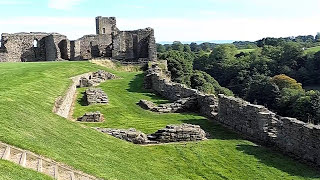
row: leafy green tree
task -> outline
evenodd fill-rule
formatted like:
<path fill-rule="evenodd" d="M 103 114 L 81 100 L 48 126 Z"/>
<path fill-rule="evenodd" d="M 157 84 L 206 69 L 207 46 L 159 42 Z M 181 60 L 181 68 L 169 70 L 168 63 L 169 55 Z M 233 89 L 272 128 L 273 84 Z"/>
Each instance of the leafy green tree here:
<path fill-rule="evenodd" d="M 250 82 L 248 91 L 246 97 L 246 99 L 250 101 L 251 102 L 267 106 L 267 107 L 272 109 L 276 109 L 280 95 L 280 91 L 278 86 L 274 83 L 273 84 L 271 80 L 269 77 L 262 75 L 254 75 L 251 82 Z"/>
<path fill-rule="evenodd" d="M 191 50 L 192 52 L 196 52 L 200 51 L 200 48 L 197 43 L 192 42 L 190 45 Z"/>
<path fill-rule="evenodd" d="M 283 74 L 279 74 L 281 75 L 277 75 L 272 78 L 271 81 L 276 84 L 279 88 L 281 91 L 284 88 L 288 88 L 292 89 L 301 90 L 302 92 L 303 88 L 302 90 L 302 84 L 297 82 L 296 80 L 290 77 Z"/>
<path fill-rule="evenodd" d="M 177 51 L 181 51 L 181 53 L 184 49 L 184 45 L 179 41 L 174 41 L 172 45 L 172 49 Z"/>
<path fill-rule="evenodd" d="M 315 41 L 317 42 L 320 42 L 320 33 L 319 31 L 315 37 Z"/>
<path fill-rule="evenodd" d="M 164 47 L 162 44 L 157 44 L 157 52 L 162 53 L 166 51 L 165 45 Z"/>
<path fill-rule="evenodd" d="M 235 59 L 235 55 L 237 54 L 237 50 L 235 46 L 230 44 L 222 44 L 224 45 L 220 45 L 214 48 L 210 56 L 210 58 L 214 61 L 220 62 L 228 60 L 232 60 Z"/>
<path fill-rule="evenodd" d="M 183 51 L 188 53 L 192 53 L 190 46 L 187 44 L 184 45 L 184 50 Z"/>

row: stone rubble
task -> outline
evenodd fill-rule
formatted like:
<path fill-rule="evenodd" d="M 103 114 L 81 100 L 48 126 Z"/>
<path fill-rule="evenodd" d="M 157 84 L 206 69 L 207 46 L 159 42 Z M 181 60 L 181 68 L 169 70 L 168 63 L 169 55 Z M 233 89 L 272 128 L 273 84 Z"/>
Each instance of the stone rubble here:
<path fill-rule="evenodd" d="M 77 121 L 86 122 L 102 122 L 103 120 L 103 115 L 98 111 L 96 112 L 89 112 L 84 114 L 86 115 L 82 115 L 84 116 L 78 118 Z"/>
<path fill-rule="evenodd" d="M 149 101 L 145 100 L 140 100 L 138 103 L 138 105 L 144 109 L 149 110 L 154 112 L 165 113 L 169 113 L 186 112 L 190 110 L 190 109 L 194 109 L 196 106 L 196 104 L 197 102 L 195 98 L 188 97 L 190 98 L 183 98 L 176 101 L 172 103 L 161 104 L 157 106 L 157 105 Z"/>
<path fill-rule="evenodd" d="M 146 144 L 148 141 L 147 135 L 141 132 L 142 131 L 137 131 L 137 130 L 133 128 L 127 129 L 129 130 L 121 129 L 101 128 L 95 128 L 97 131 L 108 134 L 119 139 L 125 140 L 126 141 L 131 142 L 135 144 Z"/>
<path fill-rule="evenodd" d="M 103 70 L 99 70 L 96 72 L 92 73 L 92 75 L 87 78 L 85 77 L 83 77 L 80 79 L 78 87 L 89 87 L 96 86 L 101 83 L 111 79 L 115 79 L 117 77 L 114 74 L 107 72 Z"/>
<path fill-rule="evenodd" d="M 198 125 L 187 124 L 184 124 L 180 125 L 167 125 L 166 128 L 158 130 L 158 131 L 148 136 L 148 139 L 153 141 L 157 141 L 163 143 L 173 142 L 190 141 L 198 141 L 205 140 L 207 135 L 205 131 L 201 129 L 202 128 Z"/>
<path fill-rule="evenodd" d="M 205 140 L 207 135 L 205 131 L 201 129 L 202 128 L 198 125 L 186 124 L 183 124 L 179 125 L 167 125 L 166 128 L 158 130 L 158 131 L 152 134 L 148 135 L 145 134 L 133 128 L 126 130 L 122 129 L 100 128 L 93 128 L 100 132 L 108 134 L 117 138 L 131 142 L 135 144 L 155 144 L 162 143 L 177 142 L 198 141 Z"/>
<path fill-rule="evenodd" d="M 108 104 L 109 102 L 108 97 L 105 93 L 101 88 L 90 88 L 86 90 L 85 93 L 84 97 L 87 104 L 87 105 L 96 104 Z"/>

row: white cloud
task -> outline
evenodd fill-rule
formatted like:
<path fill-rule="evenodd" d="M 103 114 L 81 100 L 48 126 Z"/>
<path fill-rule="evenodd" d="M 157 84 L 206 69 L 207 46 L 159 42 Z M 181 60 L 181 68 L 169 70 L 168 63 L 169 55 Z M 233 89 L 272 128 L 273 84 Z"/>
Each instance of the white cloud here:
<path fill-rule="evenodd" d="M 185 41 L 198 41 L 221 40 L 257 40 L 266 37 L 282 37 L 313 34 L 314 36 L 320 29 L 320 23 L 318 23 L 319 15 L 307 18 L 242 18 L 231 18 L 227 17 L 223 18 L 194 19 L 178 18 L 118 18 L 117 21 L 119 29 L 124 30 L 131 30 L 148 27 L 152 27 L 155 29 L 156 41 L 172 41 L 176 40 Z M 0 26 L 2 32 L 12 33 L 24 31 L 25 32 L 56 32 L 67 35 L 71 39 L 76 39 L 88 34 L 95 34 L 95 21 L 94 17 L 77 18 L 67 17 L 17 17 L 15 18 L 0 18 Z"/>
<path fill-rule="evenodd" d="M 73 8 L 75 6 L 79 4 L 82 0 L 49 0 L 48 3 L 48 7 L 50 8 L 62 10 L 69 10 Z"/>

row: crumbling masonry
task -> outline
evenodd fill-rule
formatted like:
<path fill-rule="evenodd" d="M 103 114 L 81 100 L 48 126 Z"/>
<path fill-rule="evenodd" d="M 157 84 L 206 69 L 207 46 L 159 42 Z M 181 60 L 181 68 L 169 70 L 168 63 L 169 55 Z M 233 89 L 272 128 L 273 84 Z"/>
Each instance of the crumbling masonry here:
<path fill-rule="evenodd" d="M 68 40 L 66 36 L 55 33 L 40 33 L 36 32 L 11 34 L 3 33 L 1 37 L 0 62 L 24 62 L 45 61 L 68 60 L 87 60 L 97 58 L 107 58 L 125 61 L 136 61 L 138 62 L 153 61 L 157 59 L 156 45 L 155 41 L 154 32 L 152 28 L 141 29 L 132 31 L 120 31 L 116 26 L 116 17 L 100 17 L 96 17 L 96 35 L 86 35 L 77 40 Z"/>
<path fill-rule="evenodd" d="M 181 84 L 171 82 L 167 72 L 155 64 L 147 71 L 145 78 L 145 88 L 150 89 L 168 99 L 174 101 L 178 100 L 178 99 L 190 97 L 196 99 L 193 110 L 218 122 L 225 127 L 237 132 L 249 139 L 259 143 L 276 149 L 297 159 L 299 159 L 320 167 L 320 125 L 316 125 L 305 123 L 294 118 L 284 117 L 279 116 L 269 110 L 263 106 L 259 105 L 255 105 L 238 98 L 230 97 L 223 95 L 216 97 L 213 95 L 202 94 L 196 90 L 188 88 Z"/>

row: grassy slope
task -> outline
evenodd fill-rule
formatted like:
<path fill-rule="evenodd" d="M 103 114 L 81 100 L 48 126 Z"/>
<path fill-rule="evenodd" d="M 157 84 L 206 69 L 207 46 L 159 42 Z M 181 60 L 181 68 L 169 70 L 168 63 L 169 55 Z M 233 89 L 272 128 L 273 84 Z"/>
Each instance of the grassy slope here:
<path fill-rule="evenodd" d="M 243 52 L 244 53 L 248 53 L 254 51 L 256 49 L 238 49 L 237 52 L 239 53 Z"/>
<path fill-rule="evenodd" d="M 78 103 L 75 114 L 79 115 L 88 110 L 99 110 L 105 114 L 107 121 L 99 126 L 123 128 L 133 127 L 148 133 L 162 127 L 167 124 L 186 122 L 199 124 L 212 134 L 213 138 L 207 141 L 175 145 L 168 145 L 143 147 L 125 142 L 85 127 L 81 124 L 68 121 L 52 113 L 52 106 L 55 98 L 63 93 L 70 82 L 67 77 L 102 68 L 85 62 L 54 62 L 52 63 L 4 63 L 0 65 L 0 140 L 44 155 L 68 164 L 86 172 L 101 177 L 111 179 L 306 179 L 316 179 L 320 174 L 314 170 L 279 154 L 257 146 L 222 128 L 216 124 L 212 124 L 200 116 L 189 114 L 181 114 L 159 115 L 142 110 L 134 104 L 140 99 L 151 99 L 158 102 L 162 100 L 151 94 L 140 90 L 142 82 L 140 73 L 115 73 L 123 79 L 109 81 L 101 85 L 110 98 L 110 104 L 106 106 L 82 107 Z M 20 169 L 12 167 L 11 173 Z M 15 177 L 11 179 L 21 179 Z"/>
<path fill-rule="evenodd" d="M 3 180 L 21 179 L 36 180 L 48 180 L 53 179 L 48 176 L 35 172 L 35 171 L 24 168 L 21 167 L 13 163 L 7 161 L 1 160 L 0 161 L 0 179 Z"/>
<path fill-rule="evenodd" d="M 309 48 L 305 50 L 305 53 L 315 53 L 320 51 L 320 46 L 316 46 L 316 47 Z"/>

